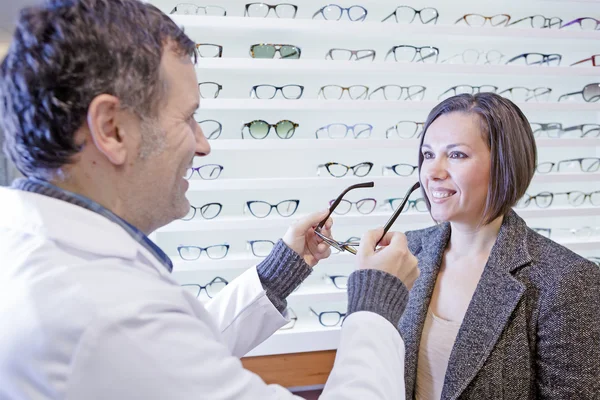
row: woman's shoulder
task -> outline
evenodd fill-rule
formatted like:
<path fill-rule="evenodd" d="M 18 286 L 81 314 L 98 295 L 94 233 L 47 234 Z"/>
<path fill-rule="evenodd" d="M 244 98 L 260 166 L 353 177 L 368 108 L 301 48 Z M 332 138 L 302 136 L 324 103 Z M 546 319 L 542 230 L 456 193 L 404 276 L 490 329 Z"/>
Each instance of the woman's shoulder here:
<path fill-rule="evenodd" d="M 420 253 L 423 243 L 431 243 L 432 239 L 443 236 L 446 232 L 447 228 L 446 224 L 438 224 L 426 228 L 415 230 L 405 232 L 410 250 L 413 254 Z"/>

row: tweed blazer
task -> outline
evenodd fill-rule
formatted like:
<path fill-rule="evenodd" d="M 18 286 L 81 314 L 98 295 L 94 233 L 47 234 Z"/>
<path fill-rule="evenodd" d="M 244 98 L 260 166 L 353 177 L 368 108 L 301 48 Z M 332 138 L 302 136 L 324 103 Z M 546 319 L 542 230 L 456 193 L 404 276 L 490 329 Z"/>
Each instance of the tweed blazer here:
<path fill-rule="evenodd" d="M 593 399 L 600 400 L 600 269 L 593 263 L 528 228 L 525 222 L 512 210 L 505 217 L 497 238 L 460 328 L 450 356 L 441 399 Z M 409 248 L 419 261 L 420 274 L 411 291 L 408 304 L 398 325 L 406 346 L 405 375 L 407 399 L 414 399 L 418 354 L 422 331 L 435 283 L 451 233 L 450 224 L 444 223 L 427 229 L 407 232 Z"/>

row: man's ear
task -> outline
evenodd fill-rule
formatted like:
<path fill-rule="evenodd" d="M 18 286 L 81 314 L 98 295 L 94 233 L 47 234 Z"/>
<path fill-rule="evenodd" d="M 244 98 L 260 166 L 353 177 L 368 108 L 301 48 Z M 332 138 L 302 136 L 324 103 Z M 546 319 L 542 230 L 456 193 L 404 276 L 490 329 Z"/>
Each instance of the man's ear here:
<path fill-rule="evenodd" d="M 119 99 L 114 96 L 106 94 L 102 94 L 95 97 L 88 107 L 87 122 L 92 140 L 99 151 L 105 155 L 110 162 L 116 165 L 121 165 L 125 163 L 127 156 L 127 147 L 124 141 L 125 134 L 123 124 L 119 123 L 120 103 Z"/>

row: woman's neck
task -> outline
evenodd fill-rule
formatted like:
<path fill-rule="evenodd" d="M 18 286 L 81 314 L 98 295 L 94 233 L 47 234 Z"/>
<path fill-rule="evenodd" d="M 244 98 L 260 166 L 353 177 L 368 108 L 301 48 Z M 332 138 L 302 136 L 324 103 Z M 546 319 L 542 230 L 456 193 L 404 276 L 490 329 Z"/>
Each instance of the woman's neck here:
<path fill-rule="evenodd" d="M 453 254 L 463 256 L 476 256 L 484 254 L 489 255 L 498 235 L 501 226 L 503 221 L 503 216 L 500 216 L 490 223 L 486 225 L 481 226 L 458 223 L 451 223 L 451 235 L 449 245 L 447 251 Z"/>

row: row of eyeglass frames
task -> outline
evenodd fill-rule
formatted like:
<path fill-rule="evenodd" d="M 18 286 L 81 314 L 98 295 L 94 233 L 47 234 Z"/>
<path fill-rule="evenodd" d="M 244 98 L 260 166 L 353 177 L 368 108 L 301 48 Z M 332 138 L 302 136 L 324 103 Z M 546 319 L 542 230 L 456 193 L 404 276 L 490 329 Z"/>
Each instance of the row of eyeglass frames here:
<path fill-rule="evenodd" d="M 522 53 L 510 58 L 505 61 L 506 56 L 497 50 L 482 51 L 475 49 L 467 49 L 462 52 L 454 55 L 441 61 L 441 63 L 449 63 L 478 64 L 481 60 L 484 65 L 498 65 L 503 62 L 508 65 L 547 66 L 559 66 L 562 60 L 562 55 L 557 53 L 548 54 L 535 52 Z M 384 61 L 392 60 L 398 62 L 435 63 L 439 62 L 440 50 L 437 46 L 418 46 L 404 44 L 391 47 L 384 57 Z M 258 43 L 250 46 L 249 55 L 256 59 L 273 59 L 277 54 L 280 59 L 292 60 L 301 58 L 302 52 L 301 47 L 289 44 Z M 374 61 L 376 57 L 376 49 L 360 49 L 356 50 L 340 48 L 332 48 L 325 53 L 325 60 L 348 61 Z M 202 58 L 223 58 L 223 46 L 211 43 L 196 43 L 197 54 Z M 585 65 L 600 66 L 600 55 L 596 54 L 584 59 L 579 60 L 569 65 Z"/>
<path fill-rule="evenodd" d="M 352 85 L 348 86 L 334 85 L 326 85 L 321 87 L 317 94 L 318 99 L 333 100 L 340 100 L 345 97 L 352 100 L 423 101 L 427 87 L 420 85 L 403 86 L 392 84 L 378 87 L 370 92 L 370 87 L 363 85 Z M 477 86 L 465 84 L 450 87 L 438 96 L 438 101 L 460 94 L 474 94 L 484 92 L 493 92 L 517 102 L 526 102 L 531 101 L 544 102 L 549 100 L 553 88 L 545 87 L 530 88 L 522 87 L 511 87 L 500 91 L 496 85 L 485 85 Z M 253 85 L 250 91 L 250 98 L 261 99 L 273 99 L 279 92 L 284 99 L 293 100 L 300 99 L 304 93 L 304 86 L 296 84 L 289 84 L 281 86 L 267 84 Z M 558 102 L 565 101 L 572 101 L 580 96 L 586 102 L 597 102 L 600 98 L 600 83 L 589 83 L 582 90 L 566 93 L 558 97 Z M 223 86 L 216 82 L 202 82 L 198 84 L 201 98 L 207 99 L 218 98 Z"/>
<path fill-rule="evenodd" d="M 546 17 L 542 15 L 534 15 L 521 18 L 511 22 L 512 17 L 508 14 L 499 14 L 488 16 L 475 13 L 468 13 L 457 19 L 454 24 L 465 24 L 472 27 L 481 27 L 486 25 L 494 27 L 507 27 L 512 26 L 548 29 L 578 28 L 582 30 L 600 30 L 600 20 L 592 17 L 582 17 L 566 22 L 559 17 Z M 437 9 L 430 7 L 419 9 L 404 5 L 398 7 L 380 22 L 386 22 L 407 23 L 420 22 L 424 24 L 437 24 L 440 15 Z M 328 4 L 315 11 L 311 18 L 336 21 L 344 19 L 355 22 L 361 22 L 367 19 L 368 11 L 364 6 L 354 5 L 350 7 L 345 7 L 335 4 Z M 280 18 L 296 18 L 299 6 L 289 3 L 269 4 L 257 2 L 244 5 L 244 17 L 264 17 L 270 16 Z M 225 8 L 219 6 L 209 5 L 202 6 L 188 3 L 177 4 L 169 14 L 184 15 L 213 16 L 226 16 L 227 12 Z"/>
<path fill-rule="evenodd" d="M 600 124 L 588 123 L 566 126 L 558 122 L 540 123 L 531 121 L 530 125 L 535 137 L 562 138 L 566 137 L 575 138 L 589 138 L 600 137 Z M 242 125 L 241 134 L 242 139 L 250 138 L 260 140 L 267 138 L 272 128 L 278 138 L 283 139 L 291 139 L 300 125 L 290 120 L 281 120 L 273 124 L 263 120 L 255 120 Z M 316 139 L 343 139 L 348 138 L 367 139 L 373 136 L 373 125 L 366 123 L 349 124 L 341 123 L 332 123 L 319 128 L 315 132 Z M 424 122 L 403 120 L 398 122 L 385 130 L 385 139 L 409 139 L 420 138 L 424 124 Z M 223 129 L 222 125 L 219 121 L 209 119 L 197 121 L 208 140 L 215 140 L 221 137 Z M 248 133 L 246 137 L 243 132 Z"/>

